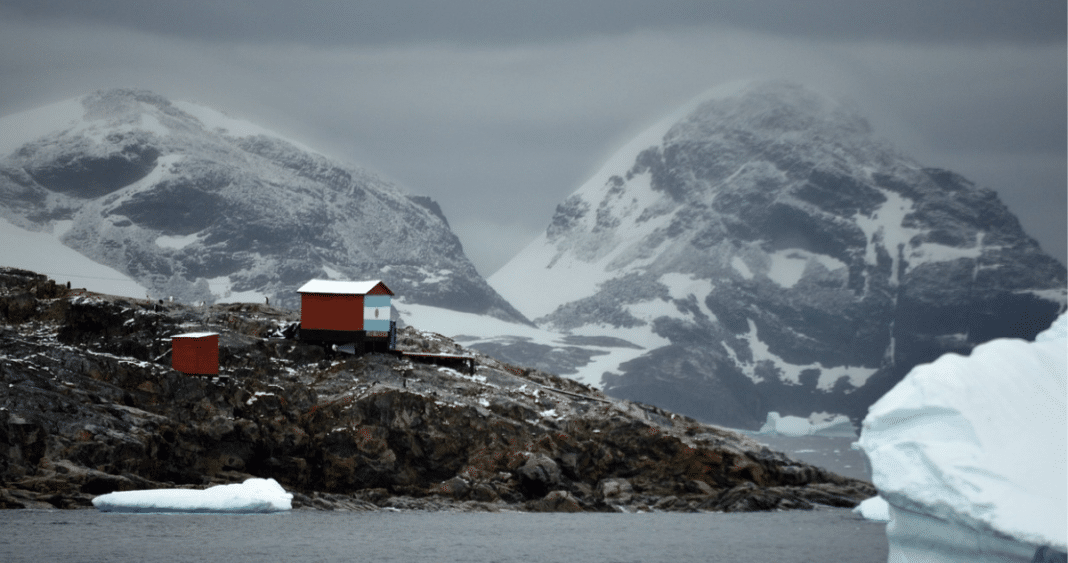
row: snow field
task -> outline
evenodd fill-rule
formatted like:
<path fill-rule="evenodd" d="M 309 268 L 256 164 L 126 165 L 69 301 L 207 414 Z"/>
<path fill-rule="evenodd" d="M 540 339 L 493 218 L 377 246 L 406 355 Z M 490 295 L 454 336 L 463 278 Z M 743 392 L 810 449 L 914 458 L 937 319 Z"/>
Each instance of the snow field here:
<path fill-rule="evenodd" d="M 757 384 L 764 379 L 754 372 L 758 361 L 771 361 L 781 372 L 780 380 L 791 384 L 800 385 L 800 374 L 807 369 L 817 369 L 821 371 L 817 384 L 817 389 L 828 391 L 832 390 L 836 381 L 845 376 L 854 387 L 860 387 L 878 370 L 874 368 L 846 366 L 825 367 L 819 362 L 806 365 L 798 365 L 789 363 L 770 351 L 769 346 L 760 340 L 756 324 L 749 318 L 749 331 L 746 335 L 754 361 L 750 363 L 740 362 L 735 353 L 725 343 L 723 346 L 748 377 Z"/>
<path fill-rule="evenodd" d="M 575 346 L 564 341 L 566 334 L 508 322 L 483 316 L 416 304 L 411 304 L 395 298 L 393 304 L 406 323 L 421 330 L 439 333 L 451 337 L 462 336 L 475 338 L 464 342 L 465 346 L 495 341 L 501 338 L 524 338 L 533 343 L 558 348 Z M 570 334 L 578 336 L 603 336 L 608 335 L 628 341 L 643 348 L 584 346 L 596 353 L 586 365 L 577 367 L 579 373 L 567 374 L 568 378 L 599 388 L 603 387 L 601 379 L 604 373 L 617 370 L 620 364 L 638 357 L 653 349 L 668 345 L 670 341 L 651 332 L 648 326 L 623 329 L 613 327 L 588 325 L 572 330 Z"/>
<path fill-rule="evenodd" d="M 233 137 L 248 137 L 262 135 L 282 140 L 306 152 L 321 155 L 321 153 L 303 144 L 288 138 L 275 132 L 245 120 L 234 118 L 214 109 L 194 103 L 185 101 L 173 101 L 172 105 L 192 116 L 202 123 L 207 130 L 214 131 L 220 131 L 225 135 Z"/>
<path fill-rule="evenodd" d="M 575 248 L 560 249 L 548 241 L 544 232 L 487 280 L 493 288 L 528 318 L 537 319 L 554 311 L 558 306 L 596 293 L 598 284 L 624 271 L 605 272 L 607 268 L 618 266 L 637 267 L 647 265 L 636 261 L 640 256 L 640 250 L 626 242 L 641 241 L 656 230 L 668 226 L 674 214 L 670 211 L 638 224 L 636 220 L 641 211 L 653 207 L 664 196 L 651 188 L 649 173 L 643 173 L 634 177 L 625 184 L 623 192 L 607 203 L 613 217 L 627 221 L 606 235 L 611 241 L 597 241 L 600 248 L 611 248 L 592 262 L 575 257 Z M 695 111 L 703 102 L 742 93 L 750 81 L 739 81 L 715 87 L 696 97 L 635 137 L 614 153 L 594 175 L 574 192 L 591 207 L 580 230 L 591 232 L 600 204 L 608 195 L 610 177 L 629 171 L 640 153 L 649 148 L 661 146 L 668 131 L 677 123 Z M 531 288 L 553 287 L 553 291 L 531 291 Z M 546 268 L 530 269 L 528 264 L 544 264 Z M 625 238 L 617 238 L 614 233 L 625 233 Z M 558 282 L 566 278 L 566 285 Z"/>
<path fill-rule="evenodd" d="M 822 265 L 829 271 L 834 271 L 846 268 L 846 264 L 830 256 L 813 253 L 799 249 L 784 249 L 769 254 L 770 263 L 766 276 L 780 286 L 788 289 L 794 287 L 803 276 L 809 264 L 814 261 Z"/>
<path fill-rule="evenodd" d="M 216 296 L 215 304 L 236 303 L 257 303 L 265 301 L 265 294 L 254 290 L 235 292 L 232 289 L 233 282 L 229 276 L 219 276 L 219 277 L 207 279 L 208 286 L 211 293 Z"/>
<path fill-rule="evenodd" d="M 26 143 L 49 134 L 74 129 L 82 122 L 85 111 L 80 98 L 73 98 L 27 111 L 0 118 L 0 156 L 5 156 L 13 152 Z"/>
<path fill-rule="evenodd" d="M 44 274 L 61 284 L 70 281 L 72 287 L 85 288 L 91 291 L 134 298 L 144 299 L 149 291 L 121 272 L 93 261 L 63 244 L 55 232 L 70 228 L 70 221 L 59 222 L 65 224 L 51 233 L 27 231 L 0 217 L 0 259 L 0 265 L 21 268 Z"/>

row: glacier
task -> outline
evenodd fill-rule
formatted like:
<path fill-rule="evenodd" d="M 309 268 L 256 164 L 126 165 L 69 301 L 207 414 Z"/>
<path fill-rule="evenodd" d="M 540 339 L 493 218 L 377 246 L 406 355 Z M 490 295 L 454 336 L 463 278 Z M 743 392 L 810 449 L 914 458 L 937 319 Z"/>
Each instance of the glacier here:
<path fill-rule="evenodd" d="M 889 562 L 984 562 L 1064 560 L 1068 530 L 1068 493 L 1066 397 L 1066 373 L 1068 369 L 1068 316 L 1062 313 L 1050 329 L 1039 334 L 1034 343 L 1018 339 L 997 339 L 976 347 L 968 357 L 952 353 L 917 367 L 869 409 L 859 443 L 871 462 L 874 484 L 888 504 Z"/>
<path fill-rule="evenodd" d="M 203 490 L 181 489 L 158 489 L 115 492 L 95 497 L 92 502 L 97 509 L 104 512 L 147 513 L 271 513 L 291 510 L 292 494 L 288 493 L 273 479 L 250 478 L 239 484 L 218 485 Z"/>

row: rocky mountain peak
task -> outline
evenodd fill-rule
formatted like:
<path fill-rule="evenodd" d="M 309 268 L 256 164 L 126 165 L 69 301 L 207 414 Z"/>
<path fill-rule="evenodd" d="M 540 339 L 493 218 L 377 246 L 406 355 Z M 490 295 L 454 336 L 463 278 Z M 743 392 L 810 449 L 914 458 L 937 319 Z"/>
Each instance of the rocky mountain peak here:
<path fill-rule="evenodd" d="M 171 100 L 149 91 L 121 89 L 100 92 L 3 119 L 4 138 L 0 140 L 0 216 L 21 228 L 52 233 L 67 246 L 134 279 L 153 297 L 173 296 L 184 302 L 263 301 L 266 297 L 281 305 L 296 306 L 296 288 L 311 278 L 382 279 L 407 302 L 487 315 L 522 323 L 527 320 L 492 290 L 475 270 L 436 202 L 424 196 L 411 196 L 387 180 L 367 170 L 336 161 L 272 131 L 198 104 Z"/>
<path fill-rule="evenodd" d="M 954 172 L 925 167 L 874 136 L 866 120 L 848 107 L 797 85 L 778 82 L 750 82 L 717 89 L 636 138 L 558 207 L 546 232 L 489 279 L 497 290 L 542 327 L 577 335 L 620 337 L 644 349 L 621 362 L 593 362 L 576 368 L 578 378 L 603 385 L 606 391 L 729 424 L 755 426 L 769 410 L 803 417 L 822 410 L 860 416 L 870 403 L 914 366 L 948 351 L 967 351 L 977 344 L 999 336 L 1033 338 L 1065 307 L 1065 268 L 1043 252 L 992 190 L 979 187 Z M 552 287 L 552 292 L 531 291 L 532 287 Z"/>

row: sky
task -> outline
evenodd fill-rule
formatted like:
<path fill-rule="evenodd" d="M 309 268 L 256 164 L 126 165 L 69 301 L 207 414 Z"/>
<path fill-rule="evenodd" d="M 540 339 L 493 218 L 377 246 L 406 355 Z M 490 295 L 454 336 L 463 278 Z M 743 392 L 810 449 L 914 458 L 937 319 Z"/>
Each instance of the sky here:
<path fill-rule="evenodd" d="M 488 277 L 546 228 L 557 204 L 586 181 L 616 149 L 664 115 L 716 85 L 741 79 L 772 78 L 791 80 L 855 105 L 871 121 L 876 134 L 924 165 L 952 169 L 981 186 L 994 189 L 1046 251 L 1062 262 L 1068 261 L 1068 61 L 1065 2 L 1053 0 L 898 0 L 877 3 L 852 0 L 537 0 L 407 0 L 381 1 L 185 0 L 165 3 L 134 0 L 0 0 L 0 116 L 110 87 L 146 88 L 173 99 L 197 102 L 262 125 L 341 160 L 377 171 L 412 192 L 436 199 L 480 273 Z"/>

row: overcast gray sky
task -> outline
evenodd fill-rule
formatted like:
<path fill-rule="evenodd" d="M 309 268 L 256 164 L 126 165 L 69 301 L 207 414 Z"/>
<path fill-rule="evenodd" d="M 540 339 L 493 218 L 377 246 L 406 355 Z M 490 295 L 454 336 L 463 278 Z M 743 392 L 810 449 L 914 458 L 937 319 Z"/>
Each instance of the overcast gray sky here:
<path fill-rule="evenodd" d="M 104 88 L 140 86 L 173 98 L 199 102 L 268 127 L 343 160 L 378 171 L 414 192 L 436 198 L 481 273 L 488 276 L 546 227 L 556 205 L 586 180 L 621 143 L 676 107 L 717 84 L 744 78 L 786 78 L 854 103 L 871 119 L 876 132 L 925 165 L 947 167 L 997 192 L 1050 254 L 1066 262 L 1068 202 L 1068 62 L 1065 1 L 899 0 L 878 3 L 841 0 L 694 1 L 690 0 L 411 0 L 379 1 L 186 0 L 165 3 L 136 0 L 0 0 L 0 116 Z"/>

